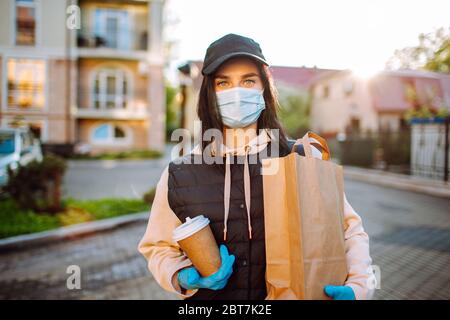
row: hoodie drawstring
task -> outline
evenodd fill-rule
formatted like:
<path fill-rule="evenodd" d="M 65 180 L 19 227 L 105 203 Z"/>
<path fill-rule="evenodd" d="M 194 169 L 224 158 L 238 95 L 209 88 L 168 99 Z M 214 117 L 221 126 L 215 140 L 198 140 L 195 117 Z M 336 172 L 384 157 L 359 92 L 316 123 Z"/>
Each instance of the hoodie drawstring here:
<path fill-rule="evenodd" d="M 230 190 L 231 182 L 230 171 L 229 154 L 226 154 L 225 165 L 225 171 L 224 192 L 224 206 L 225 210 L 224 215 L 224 241 L 226 240 L 227 230 L 227 222 L 229 213 L 230 195 Z"/>
<path fill-rule="evenodd" d="M 250 210 L 251 201 L 250 182 L 250 178 L 248 161 L 248 157 L 250 146 L 245 146 L 244 161 L 244 187 L 245 201 L 247 212 L 249 239 L 252 239 L 252 232 Z M 227 152 L 225 162 L 225 170 L 224 193 L 224 241 L 226 240 L 227 232 L 227 224 L 229 213 L 231 180 L 230 169 L 230 154 Z"/>
<path fill-rule="evenodd" d="M 249 235 L 249 239 L 252 239 L 252 229 L 251 225 L 250 206 L 251 202 L 250 181 L 250 176 L 249 171 L 248 156 L 249 148 L 250 147 L 246 146 L 244 157 L 245 157 L 244 168 L 244 187 L 245 201 L 247 212 L 248 227 Z"/>

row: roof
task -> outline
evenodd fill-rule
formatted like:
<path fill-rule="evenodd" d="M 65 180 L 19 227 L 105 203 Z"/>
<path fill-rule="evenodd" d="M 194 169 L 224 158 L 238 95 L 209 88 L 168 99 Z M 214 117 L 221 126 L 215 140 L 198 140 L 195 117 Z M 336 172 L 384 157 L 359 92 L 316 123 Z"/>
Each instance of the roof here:
<path fill-rule="evenodd" d="M 423 105 L 428 104 L 431 108 L 436 109 L 445 105 L 450 106 L 450 74 L 440 73 L 422 70 L 384 70 L 363 81 L 367 81 L 374 108 L 381 112 L 404 111 L 413 107 L 406 94 L 406 89 L 409 84 L 415 89 L 419 103 Z M 311 81 L 311 86 L 334 77 L 346 77 L 353 71 L 349 70 L 335 70 L 320 74 Z"/>
<path fill-rule="evenodd" d="M 310 86 L 312 82 L 315 78 L 328 73 L 336 72 L 338 70 L 325 69 L 321 69 L 316 67 L 310 68 L 302 66 L 303 67 L 277 66 L 271 66 L 270 68 L 276 85 L 280 85 L 287 86 L 295 88 L 307 90 Z"/>
<path fill-rule="evenodd" d="M 349 70 L 329 70 L 326 72 L 320 73 L 311 80 L 310 86 L 313 86 L 318 83 L 326 79 L 328 79 L 335 76 L 343 76 L 348 74 L 352 72 Z"/>
<path fill-rule="evenodd" d="M 413 87 L 416 93 L 418 102 L 422 105 L 429 105 L 432 109 L 437 109 L 450 102 L 450 75 L 432 72 L 409 70 L 400 70 L 398 71 L 385 71 L 381 72 L 369 80 L 369 89 L 371 93 L 374 108 L 379 111 L 404 111 L 412 107 L 411 103 L 408 99 L 406 92 L 408 86 Z"/>

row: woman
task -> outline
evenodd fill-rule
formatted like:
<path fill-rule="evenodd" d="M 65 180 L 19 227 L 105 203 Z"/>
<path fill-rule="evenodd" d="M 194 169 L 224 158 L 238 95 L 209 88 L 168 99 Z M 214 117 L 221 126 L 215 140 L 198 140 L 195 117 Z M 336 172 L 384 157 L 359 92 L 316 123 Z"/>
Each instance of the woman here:
<path fill-rule="evenodd" d="M 223 133 L 223 140 L 203 141 L 190 153 L 184 157 L 182 163 L 173 161 L 166 167 L 158 183 L 146 232 L 139 244 L 139 251 L 147 258 L 149 269 L 161 287 L 185 299 L 262 299 L 266 298 L 265 266 L 264 213 L 260 154 L 268 154 L 271 146 L 279 145 L 278 155 L 271 153 L 267 156 L 285 156 L 290 153 L 293 142 L 287 138 L 278 120 L 276 111 L 277 101 L 268 65 L 258 44 L 251 39 L 230 33 L 212 43 L 207 50 L 202 71 L 204 76 L 199 95 L 198 116 L 202 123 L 202 133 L 206 134 L 208 130 L 215 129 Z M 348 275 L 344 286 L 326 286 L 323 291 L 333 299 L 370 299 L 373 293 L 368 284 L 371 261 L 369 250 L 368 236 L 364 231 L 360 218 L 347 201 L 344 194 L 345 241 Z M 172 239 L 172 231 L 189 217 L 194 217 L 202 213 L 211 220 L 210 225 L 220 249 L 222 265 L 218 271 L 209 277 L 201 277 L 189 259 Z M 195 157 L 203 157 L 207 154 L 215 156 L 224 161 L 216 163 L 195 162 Z M 322 158 L 321 147 L 317 140 L 311 139 L 314 157 Z M 305 156 L 301 145 L 296 151 Z M 279 133 L 277 138 L 272 132 Z"/>

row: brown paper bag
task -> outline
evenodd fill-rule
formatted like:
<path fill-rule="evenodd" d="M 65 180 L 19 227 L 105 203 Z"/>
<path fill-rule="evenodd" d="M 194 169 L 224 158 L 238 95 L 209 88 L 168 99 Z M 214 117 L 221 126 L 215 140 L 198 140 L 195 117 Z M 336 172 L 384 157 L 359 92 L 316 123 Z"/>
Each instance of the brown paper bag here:
<path fill-rule="evenodd" d="M 302 143 L 305 151 L 305 158 L 294 152 L 287 156 L 280 158 L 270 158 L 262 160 L 263 172 L 266 257 L 266 271 L 267 299 L 328 299 L 323 290 L 324 285 L 343 285 L 347 277 L 347 269 L 344 242 L 344 223 L 343 218 L 344 202 L 343 195 L 344 191 L 342 166 L 313 157 L 308 136 L 318 140 L 325 152 L 325 159 L 329 160 L 329 150 L 325 140 L 310 130 L 302 139 L 298 139 L 296 144 Z M 273 170 L 277 165 L 279 170 Z"/>

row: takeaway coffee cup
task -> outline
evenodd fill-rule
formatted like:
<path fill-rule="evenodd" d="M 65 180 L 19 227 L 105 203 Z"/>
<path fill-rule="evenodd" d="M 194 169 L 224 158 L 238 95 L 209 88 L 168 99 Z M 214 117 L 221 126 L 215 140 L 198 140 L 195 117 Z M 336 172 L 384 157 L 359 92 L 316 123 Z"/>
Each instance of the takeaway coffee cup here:
<path fill-rule="evenodd" d="M 209 276 L 217 271 L 221 265 L 221 260 L 218 246 L 209 225 L 210 220 L 202 215 L 200 215 L 193 218 L 187 217 L 186 222 L 174 229 L 173 234 L 173 240 L 177 242 L 199 272 L 202 277 Z"/>

